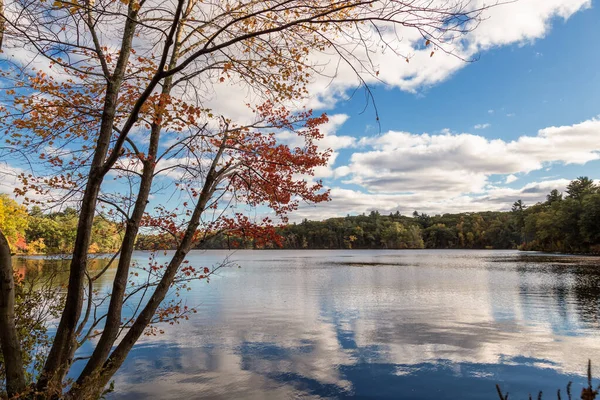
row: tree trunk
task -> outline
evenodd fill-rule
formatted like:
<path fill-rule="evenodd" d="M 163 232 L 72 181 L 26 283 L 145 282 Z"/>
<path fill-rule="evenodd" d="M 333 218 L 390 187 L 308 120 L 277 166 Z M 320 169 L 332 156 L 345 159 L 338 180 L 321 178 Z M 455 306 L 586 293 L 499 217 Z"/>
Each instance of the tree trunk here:
<path fill-rule="evenodd" d="M 131 350 L 150 322 L 155 314 L 157 309 L 165 298 L 171 286 L 182 263 L 193 244 L 193 237 L 199 225 L 200 219 L 218 183 L 218 175 L 216 168 L 222 156 L 226 142 L 225 138 L 209 170 L 201 193 L 185 233 L 173 257 L 166 268 L 164 274 L 147 303 L 121 341 L 115 348 L 102 367 L 91 376 L 86 377 L 68 393 L 68 398 L 73 399 L 85 398 L 90 399 L 99 398 L 104 388 L 122 364 Z"/>
<path fill-rule="evenodd" d="M 94 350 L 90 359 L 76 382 L 81 385 L 88 378 L 93 375 L 104 363 L 110 352 L 117 337 L 122 321 L 122 310 L 125 293 L 135 241 L 148 200 L 152 184 L 156 154 L 158 147 L 158 139 L 161 128 L 158 124 L 151 134 L 150 156 L 149 160 L 144 162 L 144 167 L 138 195 L 132 214 L 128 221 L 122 243 L 117 269 L 113 283 L 107 317 L 103 332 Z"/>
<path fill-rule="evenodd" d="M 11 397 L 24 392 L 26 387 L 23 363 L 20 342 L 17 333 L 15 322 L 14 308 L 15 304 L 15 289 L 13 272 L 11 260 L 11 254 L 8 242 L 0 230 L 0 340 L 1 348 L 4 360 L 6 375 L 6 388 L 8 396 Z"/>
<path fill-rule="evenodd" d="M 104 163 L 109 150 L 113 131 L 119 92 L 130 55 L 131 45 L 137 24 L 137 12 L 129 5 L 129 17 L 123 35 L 120 55 L 112 79 L 108 82 L 103 106 L 102 117 L 94 154 L 90 167 L 89 177 L 82 200 L 74 249 L 70 265 L 70 272 L 65 306 L 57 330 L 55 338 L 40 378 L 37 383 L 37 391 L 45 392 L 44 396 L 48 398 L 60 396 L 63 389 L 63 379 L 69 370 L 77 341 L 76 334 L 77 324 L 82 312 L 85 275 L 87 268 L 88 248 L 90 244 L 93 224 L 99 192 L 106 172 Z"/>
<path fill-rule="evenodd" d="M 89 360 L 77 380 L 77 385 L 84 386 L 87 379 L 93 379 L 108 357 L 117 338 L 122 321 L 122 307 L 128 280 L 131 261 L 137 235 L 148 201 L 152 185 L 159 147 L 159 141 L 162 129 L 159 116 L 151 125 L 148 153 L 143 162 L 143 169 L 137 197 L 133 211 L 127 222 L 126 230 L 122 242 L 121 251 L 115 276 L 104 330 Z M 183 25 L 178 23 L 179 19 L 175 18 L 173 27 L 174 39 L 169 68 L 173 68 L 177 64 L 181 37 L 183 30 Z M 169 76 L 164 81 L 161 93 L 166 98 L 171 94 L 173 77 Z M 182 10 L 184 1 L 179 2 L 178 13 Z M 159 104 L 159 110 L 164 110 L 164 104 Z"/>
<path fill-rule="evenodd" d="M 0 0 L 0 52 L 2 51 L 2 47 L 4 34 L 5 27 L 4 12 L 4 0 Z"/>

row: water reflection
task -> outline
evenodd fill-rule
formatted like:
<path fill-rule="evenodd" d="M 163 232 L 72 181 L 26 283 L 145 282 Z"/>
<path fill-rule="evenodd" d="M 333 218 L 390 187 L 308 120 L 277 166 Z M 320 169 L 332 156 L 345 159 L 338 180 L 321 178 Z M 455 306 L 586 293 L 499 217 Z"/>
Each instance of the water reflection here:
<path fill-rule="evenodd" d="M 539 390 L 554 393 L 571 379 L 580 385 L 588 357 L 600 364 L 599 316 L 600 266 L 599 258 L 532 255 L 515 252 L 477 251 L 264 251 L 240 251 L 232 256 L 243 268 L 223 270 L 210 284 L 199 283 L 187 295 L 187 304 L 200 304 L 199 313 L 184 324 L 167 328 L 165 335 L 145 339 L 134 349 L 116 380 L 115 399 L 242 398 L 333 398 L 356 397 L 421 399 L 496 398 L 494 383 L 499 383 L 515 398 L 527 398 L 527 393 Z M 226 252 L 197 252 L 189 261 L 208 266 L 224 258 Z M 139 254 L 140 261 L 148 254 Z"/>
<path fill-rule="evenodd" d="M 69 273 L 68 271 L 70 260 L 64 256 L 55 256 L 51 257 L 37 256 L 28 256 L 24 257 L 18 256 L 13 259 L 13 265 L 16 271 L 26 279 L 44 281 L 51 277 L 58 284 L 67 284 Z M 100 272 L 108 263 L 110 259 L 108 255 L 98 255 L 88 261 L 88 270 L 92 273 Z M 109 270 L 97 280 L 98 287 L 107 290 L 112 284 L 112 280 L 114 276 L 114 270 Z"/>

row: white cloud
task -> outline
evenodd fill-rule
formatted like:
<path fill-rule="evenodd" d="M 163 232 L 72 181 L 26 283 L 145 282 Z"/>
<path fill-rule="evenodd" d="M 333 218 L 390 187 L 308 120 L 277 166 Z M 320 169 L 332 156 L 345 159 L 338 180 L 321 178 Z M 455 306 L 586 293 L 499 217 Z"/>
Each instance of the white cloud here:
<path fill-rule="evenodd" d="M 333 167 L 341 149 L 354 147 L 358 144 L 355 137 L 344 135 L 335 135 L 339 129 L 350 117 L 345 114 L 336 114 L 328 116 L 328 122 L 320 127 L 320 131 L 324 137 L 316 142 L 320 151 L 332 150 L 328 165 L 315 168 L 313 177 L 304 176 L 308 180 L 313 180 L 313 178 L 328 178 L 334 176 L 334 172 Z M 277 139 L 291 147 L 301 146 L 304 144 L 303 139 L 296 134 L 288 131 L 277 133 Z"/>
<path fill-rule="evenodd" d="M 600 159 L 600 143 L 597 139 L 600 129 L 600 120 L 592 119 L 578 124 L 540 129 L 536 136 L 524 136 L 512 141 L 492 139 L 470 134 L 447 133 L 435 135 L 391 131 L 384 134 L 361 139 L 359 150 L 352 155 L 348 164 L 339 166 L 333 170 L 332 178 L 341 179 L 341 183 L 354 185 L 355 189 L 342 188 L 338 183 L 334 183 L 331 191 L 332 201 L 312 207 L 303 206 L 293 218 L 324 218 L 335 215 L 368 212 L 375 209 L 384 212 L 396 212 L 409 213 L 416 209 L 430 213 L 494 210 L 508 209 L 514 201 L 521 199 L 529 204 L 544 200 L 547 193 L 554 188 L 563 191 L 570 180 L 547 177 L 538 182 L 525 183 L 519 188 L 502 187 L 518 180 L 520 175 L 548 168 L 555 164 L 581 164 Z M 488 179 L 494 175 L 505 175 L 503 182 L 492 184 Z"/>
<path fill-rule="evenodd" d="M 485 11 L 478 27 L 459 40 L 449 41 L 443 45 L 446 52 L 439 50 L 431 57 L 431 48 L 424 45 L 421 33 L 416 29 L 399 25 L 392 28 L 388 26 L 379 26 L 380 31 L 360 37 L 367 42 L 365 46 L 356 46 L 356 37 L 350 39 L 352 32 L 347 32 L 335 38 L 340 50 L 354 60 L 352 66 L 340 61 L 338 51 L 329 50 L 311 53 L 311 60 L 322 75 L 315 78 L 308 88 L 310 96 L 292 107 L 332 108 L 340 98 L 348 98 L 347 89 L 355 88 L 360 82 L 356 74 L 357 70 L 369 85 L 383 83 L 412 93 L 444 81 L 457 71 L 469 65 L 461 59 L 471 59 L 487 49 L 512 44 L 525 44 L 544 37 L 550 30 L 553 18 L 569 19 L 576 12 L 591 7 L 591 0 L 523 0 L 495 6 Z M 242 123 L 252 118 L 250 110 L 246 107 L 247 103 L 259 103 L 264 99 L 259 90 L 254 90 L 234 78 L 222 84 L 204 86 L 207 80 L 197 82 L 202 89 L 198 99 L 194 91 L 187 92 L 204 106 L 214 109 L 215 115 L 222 115 Z M 108 30 L 103 39 L 110 48 L 118 46 L 118 31 L 114 35 Z M 30 50 L 18 51 L 18 63 L 27 64 L 34 57 Z M 472 0 L 468 6 L 474 8 L 488 4 L 485 0 Z M 447 6 L 447 0 L 434 0 L 430 4 Z M 379 33 L 386 42 L 392 43 L 393 49 L 382 45 Z M 143 48 L 145 44 L 143 38 L 138 38 L 136 44 Z M 400 14 L 399 18 L 411 18 L 415 16 Z M 377 77 L 370 75 L 373 69 L 379 72 Z M 416 5 L 428 3 L 430 1 L 417 1 Z M 405 56 L 409 57 L 410 63 L 406 62 Z M 343 40 L 349 41 L 344 46 Z M 16 44 L 6 43 L 14 47 Z"/>
<path fill-rule="evenodd" d="M 349 116 L 345 114 L 334 114 L 328 116 L 328 122 L 320 126 L 319 130 L 323 135 L 322 139 L 318 140 L 317 144 L 322 152 L 323 151 L 328 149 L 335 150 L 352 147 L 356 146 L 356 138 L 351 136 L 340 136 L 336 135 L 337 130 L 349 119 Z M 294 132 L 284 131 L 277 134 L 277 139 L 291 147 L 303 146 L 304 140 Z"/>
<path fill-rule="evenodd" d="M 487 49 L 491 47 L 513 43 L 527 43 L 543 37 L 549 32 L 552 18 L 557 17 L 566 20 L 579 10 L 591 7 L 592 0 L 528 0 L 513 2 L 494 7 L 488 12 L 488 17 L 471 35 L 471 46 L 475 46 L 480 49 Z M 485 2 L 481 0 L 480 5 Z"/>
<path fill-rule="evenodd" d="M 380 136 L 375 136 L 361 140 L 361 144 L 370 147 L 363 151 L 354 153 L 348 166 L 338 169 L 337 175 L 347 177 L 345 182 L 359 185 L 370 191 L 387 192 L 430 192 L 445 191 L 455 195 L 462 193 L 482 193 L 490 175 L 506 175 L 529 172 L 541 169 L 550 164 L 581 164 L 600 159 L 600 143 L 597 139 L 600 128 L 600 120 L 592 119 L 572 126 L 552 127 L 540 130 L 536 136 L 524 136 L 509 142 L 499 139 L 491 139 L 471 134 L 450 134 L 432 135 L 390 131 Z"/>
<path fill-rule="evenodd" d="M 518 177 L 513 174 L 511 174 L 507 176 L 505 182 L 507 184 L 509 184 L 518 180 Z"/>
<path fill-rule="evenodd" d="M 356 138 L 351 136 L 339 136 L 335 134 L 339 129 L 349 118 L 349 116 L 345 114 L 334 114 L 329 116 L 328 117 L 328 122 L 320 127 L 320 132 L 324 135 L 323 139 L 319 140 L 318 144 L 321 149 L 328 149 L 337 150 L 345 148 L 354 147 L 356 144 Z"/>
<path fill-rule="evenodd" d="M 496 206 L 494 209 L 506 209 L 511 207 L 512 203 L 520 199 L 526 204 L 530 205 L 545 200 L 546 195 L 553 189 L 557 189 L 562 192 L 571 181 L 567 179 L 556 179 L 545 181 L 529 183 L 520 188 L 515 189 L 502 187 L 491 187 L 485 195 L 475 198 L 477 202 L 492 204 Z"/>
<path fill-rule="evenodd" d="M 51 210 L 57 211 L 66 207 L 77 207 L 78 195 L 64 197 L 69 193 L 63 189 L 51 188 L 45 187 L 49 191 L 43 195 L 33 190 L 29 190 L 25 196 L 15 197 L 15 188 L 21 189 L 23 186 L 18 176 L 23 173 L 26 174 L 33 173 L 29 168 L 14 166 L 0 160 L 0 194 L 7 194 L 19 203 L 24 203 L 26 198 L 33 201 L 42 202 L 38 204 L 46 211 Z"/>
<path fill-rule="evenodd" d="M 382 81 L 391 86 L 410 92 L 416 92 L 423 88 L 442 82 L 467 65 L 461 59 L 471 59 L 482 51 L 496 47 L 514 44 L 523 45 L 545 37 L 550 30 L 552 20 L 558 17 L 566 20 L 577 12 L 591 7 L 591 0 L 527 0 L 498 5 L 485 11 L 481 23 L 461 40 L 448 44 L 446 48 L 452 55 L 437 50 L 431 58 L 431 49 L 423 46 L 422 39 L 418 32 L 410 28 L 400 28 L 384 30 L 382 34 L 384 39 L 396 44 L 393 52 L 374 44 L 371 48 L 381 50 L 368 54 L 368 60 L 377 67 L 379 74 L 377 78 L 365 76 L 367 83 L 373 84 Z M 364 65 L 356 63 L 353 68 L 337 62 L 335 52 L 324 54 L 315 54 L 314 58 L 317 63 L 324 65 L 323 72 L 325 76 L 317 79 L 310 88 L 310 93 L 316 95 L 312 101 L 312 105 L 323 107 L 333 106 L 336 98 L 348 88 L 358 85 L 355 70 L 364 71 Z M 361 49 L 355 49 L 352 55 L 364 61 L 367 57 Z M 485 0 L 478 0 L 471 3 L 472 8 L 486 5 Z M 405 58 L 396 54 L 409 55 L 410 62 L 406 63 Z M 491 115 L 494 110 L 488 110 Z"/>
<path fill-rule="evenodd" d="M 475 195 L 464 193 L 454 193 L 443 190 L 428 192 L 400 193 L 371 193 L 337 187 L 331 189 L 332 201 L 313 206 L 309 205 L 302 205 L 296 212 L 291 215 L 293 221 L 305 219 L 319 220 L 335 216 L 343 216 L 350 214 L 368 213 L 374 209 L 384 214 L 398 211 L 404 215 L 409 215 L 415 210 L 431 214 L 509 210 L 515 201 L 520 200 L 529 205 L 545 200 L 547 194 L 553 189 L 564 191 L 569 182 L 569 179 L 557 179 L 548 181 L 532 182 L 515 189 L 490 186 L 486 188 L 486 193 Z"/>
<path fill-rule="evenodd" d="M 474 129 L 478 130 L 482 129 L 486 129 L 492 126 L 491 125 L 490 123 L 484 123 L 482 124 L 476 124 L 474 127 Z"/>
<path fill-rule="evenodd" d="M 19 186 L 20 183 L 17 177 L 20 174 L 24 172 L 22 169 L 13 167 L 3 162 L 0 162 L 0 193 L 13 195 L 14 189 Z"/>
<path fill-rule="evenodd" d="M 393 49 L 382 46 L 377 33 L 373 32 L 370 38 L 365 35 L 368 50 L 349 40 L 345 45 L 342 41 L 351 36 L 351 32 L 334 40 L 339 44 L 338 50 L 345 51 L 352 65 L 340 61 L 339 52 L 332 50 L 311 53 L 310 61 L 320 72 L 308 86 L 309 97 L 291 106 L 299 108 L 304 106 L 314 109 L 332 109 L 340 99 L 348 99 L 348 90 L 356 88 L 361 82 L 356 75 L 358 71 L 367 84 L 374 85 L 381 83 L 405 91 L 416 93 L 425 88 L 441 83 L 466 66 L 464 59 L 472 59 L 490 48 L 515 44 L 525 44 L 544 37 L 550 30 L 552 20 L 558 17 L 566 20 L 575 13 L 591 6 L 591 0 L 524 0 L 493 7 L 484 12 L 483 19 L 477 28 L 463 38 L 444 45 L 448 53 L 439 50 L 431 57 L 431 48 L 424 47 L 421 34 L 413 28 L 396 26 L 393 30 L 386 27 L 380 32 L 385 41 L 393 44 Z M 214 92 L 205 94 L 208 98 L 204 103 L 218 114 L 223 114 L 237 121 L 244 121 L 252 116 L 245 105 L 249 102 L 260 102 L 261 98 L 256 92 L 242 85 L 235 84 L 235 79 L 230 82 L 214 85 Z M 487 2 L 482 0 L 473 0 L 471 7 L 482 6 Z M 371 69 L 378 70 L 378 76 L 370 75 Z M 489 109 L 488 113 L 493 114 L 495 110 Z M 405 56 L 410 58 L 407 64 Z"/>

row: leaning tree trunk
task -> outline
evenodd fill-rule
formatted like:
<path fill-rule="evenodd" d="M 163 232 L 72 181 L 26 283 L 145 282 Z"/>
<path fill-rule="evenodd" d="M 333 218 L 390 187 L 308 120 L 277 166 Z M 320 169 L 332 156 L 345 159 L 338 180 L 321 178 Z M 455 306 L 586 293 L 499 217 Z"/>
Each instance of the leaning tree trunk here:
<path fill-rule="evenodd" d="M 15 316 L 14 312 L 15 304 L 15 289 L 10 249 L 7 240 L 0 230 L 0 341 L 3 358 L 5 366 L 6 378 L 6 388 L 8 396 L 12 397 L 25 391 L 25 380 L 21 348 L 15 325 Z"/>
<path fill-rule="evenodd" d="M 113 282 L 113 286 L 106 321 L 103 332 L 90 359 L 77 379 L 77 384 L 82 385 L 86 379 L 95 375 L 98 369 L 102 367 L 110 353 L 117 338 L 121 326 L 123 302 L 128 281 L 131 261 L 136 239 L 148 201 L 153 182 L 160 137 L 163 126 L 159 121 L 154 121 L 151 125 L 150 138 L 147 157 L 142 161 L 143 169 L 137 197 L 133 211 L 127 222 L 126 230 L 122 242 L 121 251 L 115 276 Z M 178 60 L 178 53 L 184 25 L 177 24 L 172 55 L 169 65 L 169 69 L 174 68 Z M 161 93 L 166 98 L 171 94 L 173 77 L 169 76 L 164 81 Z M 166 106 L 159 104 L 159 111 Z"/>
<path fill-rule="evenodd" d="M 123 35 L 120 51 L 115 70 L 106 86 L 106 92 L 96 146 L 82 200 L 75 241 L 70 267 L 67 295 L 65 304 L 52 346 L 41 374 L 36 386 L 38 391 L 46 394 L 41 397 L 51 398 L 60 397 L 63 389 L 64 379 L 70 368 L 77 343 L 76 332 L 83 305 L 85 275 L 87 268 L 88 249 L 91 239 L 93 222 L 100 189 L 107 171 L 105 163 L 110 146 L 113 132 L 119 93 L 125 74 L 137 23 L 137 10 L 132 2 L 128 9 L 128 18 Z"/>
<path fill-rule="evenodd" d="M 216 170 L 225 149 L 227 138 L 225 137 L 210 167 L 199 198 L 184 235 L 174 255 L 168 265 L 154 292 L 127 332 L 100 369 L 92 376 L 83 377 L 70 391 L 67 395 L 67 399 L 95 399 L 100 397 L 103 390 L 112 377 L 121 366 L 127 356 L 154 316 L 158 307 L 165 298 L 174 281 L 178 270 L 192 246 L 194 235 L 198 228 L 200 219 L 207 205 L 215 190 L 219 180 L 219 175 L 224 172 L 225 168 L 218 172 Z"/>

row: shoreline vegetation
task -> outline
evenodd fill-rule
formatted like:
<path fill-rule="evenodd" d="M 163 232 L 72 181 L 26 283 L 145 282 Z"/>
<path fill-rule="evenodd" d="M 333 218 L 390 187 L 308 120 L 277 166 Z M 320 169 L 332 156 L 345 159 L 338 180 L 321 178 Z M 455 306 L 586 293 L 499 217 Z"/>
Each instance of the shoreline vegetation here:
<path fill-rule="evenodd" d="M 595 389 L 593 385 L 592 367 L 592 363 L 590 358 L 587 367 L 587 387 L 584 386 L 581 391 L 581 395 L 579 398 L 583 400 L 595 400 L 600 393 L 600 384 Z M 496 389 L 500 400 L 509 400 L 509 392 L 504 393 L 504 395 L 500 385 L 496 383 Z M 566 395 L 568 400 L 573 400 L 572 389 L 572 381 L 569 381 L 566 387 Z M 558 400 L 562 400 L 561 391 L 559 388 L 556 393 L 556 397 Z M 539 400 L 543 400 L 543 392 L 539 391 L 536 398 Z M 532 400 L 533 398 L 531 394 L 529 394 L 529 399 Z"/>
<path fill-rule="evenodd" d="M 376 211 L 359 215 L 289 224 L 278 228 L 279 244 L 272 240 L 258 245 L 256 238 L 248 238 L 238 235 L 214 234 L 197 249 L 440 249 L 512 249 L 579 254 L 600 254 L 600 187 L 587 177 L 579 177 L 569 184 L 564 194 L 554 189 L 546 197 L 546 201 L 528 206 L 520 200 L 514 203 L 510 211 L 490 211 L 435 215 L 415 212 L 409 217 L 398 212 L 383 215 Z M 37 207 L 28 210 L 6 195 L 0 195 L 0 228 L 8 239 L 13 255 L 48 255 L 67 254 L 73 251 L 78 213 L 70 207 L 60 212 L 44 213 Z M 94 221 L 90 253 L 112 253 L 117 252 L 124 226 L 100 214 Z M 176 248 L 176 242 L 170 233 L 138 234 L 136 250 L 167 250 Z"/>

